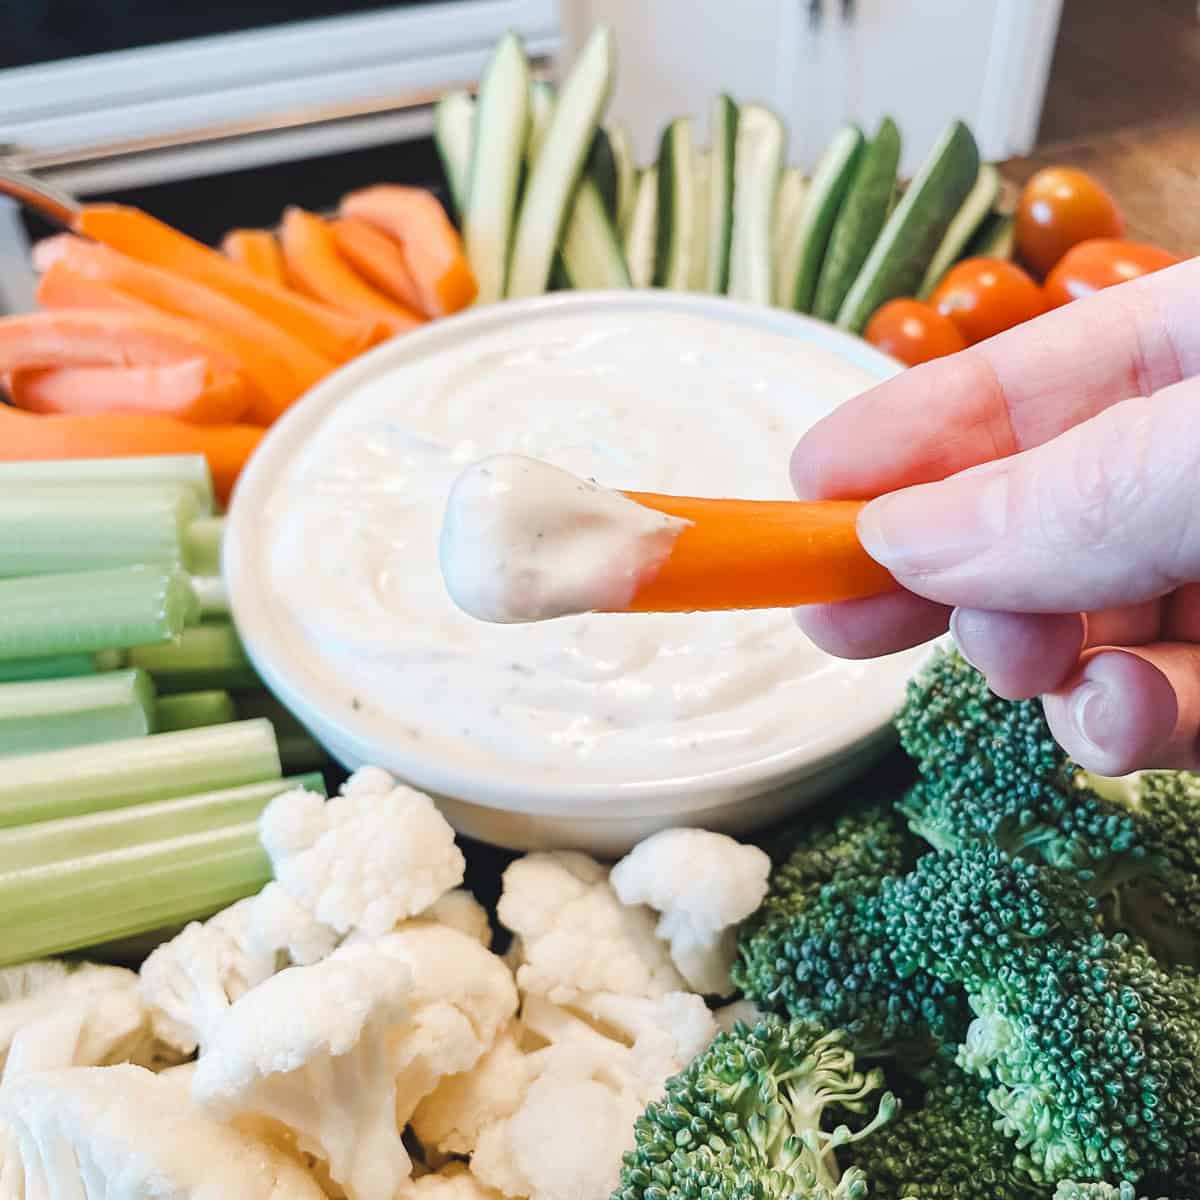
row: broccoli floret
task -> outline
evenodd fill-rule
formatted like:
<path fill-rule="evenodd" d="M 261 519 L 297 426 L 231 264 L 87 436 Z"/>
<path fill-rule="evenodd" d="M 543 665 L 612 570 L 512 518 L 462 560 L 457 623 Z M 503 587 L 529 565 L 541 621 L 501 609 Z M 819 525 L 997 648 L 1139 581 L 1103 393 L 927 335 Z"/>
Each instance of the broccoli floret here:
<path fill-rule="evenodd" d="M 843 1031 L 828 1032 L 809 1021 L 788 1021 L 770 1014 L 752 1028 L 742 1023 L 720 1036 L 680 1074 L 669 1080 L 664 1098 L 651 1104 L 635 1124 L 635 1148 L 624 1155 L 620 1184 L 612 1200 L 824 1200 L 861 1200 L 868 1195 L 868 1182 L 860 1169 L 838 1169 L 836 1152 L 873 1132 L 895 1116 L 899 1106 L 891 1093 L 880 1093 L 883 1075 L 877 1070 L 861 1072 Z M 856 1131 L 833 1121 L 844 1113 L 873 1115 Z"/>
<path fill-rule="evenodd" d="M 1184 773 L 1155 772 L 1125 780 L 1102 780 L 1082 770 L 1054 742 L 1039 701 L 1007 702 L 993 695 L 980 674 L 956 653 L 943 653 L 910 685 L 907 702 L 896 720 L 902 742 L 923 777 L 899 803 L 912 831 L 938 850 L 954 852 L 973 841 L 987 841 L 1012 854 L 1076 874 L 1100 902 L 1106 930 L 1127 932 L 1146 941 L 1154 954 L 1165 962 L 1200 965 L 1200 777 Z"/>
<path fill-rule="evenodd" d="M 1053 1200 L 1148 1200 L 1148 1197 L 1139 1197 L 1133 1184 L 1126 1182 L 1115 1185 L 1104 1183 L 1080 1183 L 1066 1181 L 1059 1184 L 1054 1194 Z M 1164 1195 L 1157 1200 L 1169 1200 Z"/>
<path fill-rule="evenodd" d="M 920 971 L 902 980 L 891 965 L 887 948 L 861 919 L 865 903 L 888 880 L 909 871 L 923 847 L 907 830 L 891 803 L 858 809 L 810 828 L 799 839 L 789 859 L 773 873 L 765 902 L 742 930 L 733 981 L 762 1007 L 846 1031 L 860 1044 L 883 1045 L 910 1044 L 914 1053 L 928 1053 L 923 1042 L 958 1042 L 969 1020 L 963 993 Z"/>
<path fill-rule="evenodd" d="M 935 1061 L 924 1074 L 924 1095 L 910 1105 L 907 1099 L 899 1118 L 848 1149 L 848 1159 L 870 1179 L 871 1200 L 1019 1200 L 1040 1200 L 1040 1193 L 1029 1178 L 1013 1168 L 1014 1148 L 1012 1141 L 996 1128 L 996 1118 L 988 1103 L 985 1086 L 950 1063 Z"/>
<path fill-rule="evenodd" d="M 898 971 L 923 971 L 965 988 L 974 1018 L 956 1059 L 960 1067 L 988 1083 L 988 1101 L 999 1116 L 999 1128 L 1015 1141 L 1014 1165 L 1037 1181 L 1052 1183 L 1062 1179 L 1139 1179 L 1151 1172 L 1165 1172 L 1194 1156 L 1200 1132 L 1200 986 L 1191 970 L 1165 971 L 1138 942 L 1094 933 L 1095 903 L 1074 876 L 1010 857 L 993 846 L 975 843 L 954 854 L 926 855 L 908 875 L 884 884 L 874 901 L 880 941 L 891 945 Z"/>

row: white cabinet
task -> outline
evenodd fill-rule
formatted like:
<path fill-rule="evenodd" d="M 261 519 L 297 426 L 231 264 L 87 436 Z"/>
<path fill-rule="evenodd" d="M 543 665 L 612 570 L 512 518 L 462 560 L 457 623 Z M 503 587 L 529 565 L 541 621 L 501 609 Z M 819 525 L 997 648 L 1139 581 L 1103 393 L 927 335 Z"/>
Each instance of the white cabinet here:
<path fill-rule="evenodd" d="M 653 157 L 661 126 L 679 113 L 707 114 L 714 93 L 723 89 L 742 101 L 766 102 L 788 120 L 793 160 L 810 167 L 834 130 L 846 120 L 857 120 L 869 131 L 885 113 L 894 116 L 906 140 L 902 170 L 912 172 L 949 118 L 957 116 L 971 124 L 986 158 L 999 159 L 1030 150 L 1035 136 L 1062 0 L 854 0 L 850 16 L 843 16 L 842 0 L 823 0 L 819 20 L 812 19 L 809 0 L 561 0 L 566 62 L 594 23 L 608 23 L 616 32 L 619 59 L 618 80 L 611 113 L 630 127 L 640 158 Z"/>

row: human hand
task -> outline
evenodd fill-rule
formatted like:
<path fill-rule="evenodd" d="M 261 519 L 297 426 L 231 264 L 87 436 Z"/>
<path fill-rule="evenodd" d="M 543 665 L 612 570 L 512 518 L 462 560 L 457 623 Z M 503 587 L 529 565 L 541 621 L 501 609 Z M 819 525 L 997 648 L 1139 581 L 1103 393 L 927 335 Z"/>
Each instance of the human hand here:
<path fill-rule="evenodd" d="M 906 589 L 883 597 L 799 610 L 800 624 L 818 645 L 842 657 L 874 657 L 919 644 L 950 629 L 965 656 L 985 674 L 994 691 L 1010 699 L 1042 696 L 1050 726 L 1063 748 L 1086 768 L 1111 776 L 1146 767 L 1196 768 L 1200 757 L 1200 258 L 1068 305 L 959 354 L 914 368 L 846 404 L 810 432 L 795 450 L 792 471 L 797 493 L 807 499 L 884 497 L 864 507 L 858 526 L 863 545 Z"/>

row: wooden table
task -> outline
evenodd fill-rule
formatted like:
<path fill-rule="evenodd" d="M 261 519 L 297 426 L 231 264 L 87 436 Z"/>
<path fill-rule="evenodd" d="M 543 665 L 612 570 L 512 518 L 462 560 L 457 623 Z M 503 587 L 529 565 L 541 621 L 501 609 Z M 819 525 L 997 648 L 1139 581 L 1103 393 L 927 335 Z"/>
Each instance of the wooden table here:
<path fill-rule="evenodd" d="M 1125 215 L 1130 238 L 1154 243 L 1184 256 L 1200 254 L 1200 119 L 1174 121 L 1046 145 L 1027 158 L 1011 160 L 1002 166 L 1003 174 L 1013 185 L 1020 185 L 1041 167 L 1052 164 L 1077 166 L 1096 176 L 1111 190 Z"/>

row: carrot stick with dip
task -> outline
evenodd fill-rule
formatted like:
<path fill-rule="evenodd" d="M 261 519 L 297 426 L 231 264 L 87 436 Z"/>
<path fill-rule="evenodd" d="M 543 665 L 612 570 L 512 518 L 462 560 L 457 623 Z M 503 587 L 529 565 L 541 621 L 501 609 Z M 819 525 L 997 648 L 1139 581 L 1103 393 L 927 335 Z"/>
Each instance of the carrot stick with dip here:
<path fill-rule="evenodd" d="M 519 623 L 588 612 L 683 612 L 780 608 L 853 599 L 888 591 L 896 586 L 889 573 L 866 554 L 855 533 L 860 501 L 755 501 L 683 497 L 612 491 L 541 461 L 503 454 L 477 463 L 459 476 L 449 498 L 439 546 L 443 576 L 452 599 L 468 614 L 493 623 Z"/>

